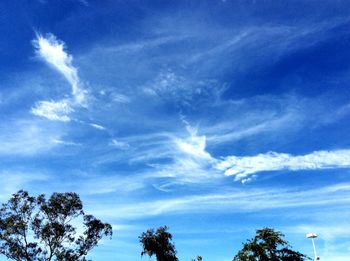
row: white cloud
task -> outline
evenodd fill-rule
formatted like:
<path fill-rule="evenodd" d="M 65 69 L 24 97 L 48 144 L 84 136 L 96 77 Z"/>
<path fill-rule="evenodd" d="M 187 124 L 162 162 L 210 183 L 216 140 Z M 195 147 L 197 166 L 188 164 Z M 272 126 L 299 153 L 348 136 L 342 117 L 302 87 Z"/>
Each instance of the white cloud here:
<path fill-rule="evenodd" d="M 56 126 L 52 125 L 48 125 L 42 126 L 40 121 L 30 121 L 21 120 L 14 122 L 8 122 L 7 125 L 2 128 L 0 134 L 0 155 L 32 155 L 42 153 L 47 151 L 58 145 L 55 141 L 60 139 L 60 131 Z"/>
<path fill-rule="evenodd" d="M 90 176 L 81 181 L 77 187 L 73 187 L 74 191 L 80 192 L 80 194 L 95 195 L 115 192 L 120 193 L 126 193 L 133 192 L 140 189 L 144 188 L 146 183 L 144 182 L 145 177 L 140 175 L 122 176 L 113 176 L 109 177 L 101 175 L 97 176 L 91 174 Z"/>
<path fill-rule="evenodd" d="M 341 218 L 349 214 L 347 212 L 341 211 L 336 211 L 332 210 L 335 216 L 330 219 L 321 214 L 322 218 L 320 221 L 298 224 L 300 225 L 294 225 L 288 226 L 283 228 L 282 231 L 299 236 L 301 234 L 306 235 L 307 233 L 314 232 L 319 236 L 316 241 L 316 245 L 318 256 L 320 256 L 322 260 L 339 261 L 345 261 L 349 259 L 350 243 L 349 239 L 350 235 L 350 232 L 348 228 L 350 224 L 347 219 Z M 308 255 L 311 256 L 313 255 L 311 242 L 309 242 L 309 251 Z M 326 223 L 323 222 L 326 220 Z M 313 213 L 314 215 L 317 213 Z"/>
<path fill-rule="evenodd" d="M 235 175 L 235 180 L 244 183 L 252 182 L 258 177 L 257 173 L 265 171 L 273 171 L 288 170 L 293 171 L 338 168 L 350 168 L 350 150 L 326 151 L 317 151 L 306 155 L 296 156 L 285 153 L 281 153 L 271 152 L 254 156 L 231 156 L 223 158 L 217 158 L 213 156 L 207 151 L 206 136 L 198 134 L 198 130 L 182 119 L 188 132 L 188 137 L 178 135 L 174 136 L 170 134 L 154 135 L 130 140 L 133 144 L 135 150 L 130 151 L 131 154 L 129 163 L 142 162 L 153 168 L 144 175 L 148 175 L 153 181 L 152 185 L 158 189 L 168 191 L 179 185 L 193 184 L 198 183 L 211 183 L 221 179 L 223 172 L 226 176 Z M 112 140 L 110 145 L 120 148 L 125 148 L 124 141 Z M 145 143 L 146 138 L 151 140 Z"/>
<path fill-rule="evenodd" d="M 190 131 L 190 137 L 187 139 L 175 139 L 175 142 L 179 149 L 183 152 L 197 158 L 201 158 L 211 160 L 212 158 L 209 153 L 205 151 L 206 145 L 206 137 L 204 136 L 199 136 L 197 135 L 197 131 L 198 130 L 186 128 Z"/>
<path fill-rule="evenodd" d="M 74 111 L 73 107 L 77 105 L 82 106 L 86 106 L 86 93 L 78 76 L 77 69 L 72 64 L 72 56 L 65 51 L 65 44 L 50 33 L 45 37 L 39 34 L 33 42 L 37 55 L 63 75 L 71 85 L 72 93 L 73 98 L 60 100 L 61 101 L 41 101 L 36 104 L 36 106 L 31 109 L 31 113 L 37 116 L 43 117 L 53 121 L 60 121 L 67 122 L 71 120 L 70 113 Z"/>
<path fill-rule="evenodd" d="M 50 178 L 46 175 L 38 173 L 24 173 L 16 171 L 6 170 L 2 170 L 0 173 L 0 178 L 2 182 L 2 186 L 0 188 L 0 199 L 4 199 L 8 198 L 11 194 L 16 193 L 18 190 L 23 189 L 28 186 L 32 183 L 41 181 L 45 181 L 49 179 Z"/>
<path fill-rule="evenodd" d="M 43 117 L 54 121 L 60 121 L 67 122 L 71 120 L 69 116 L 69 115 L 73 110 L 70 105 L 69 101 L 65 100 L 62 100 L 57 102 L 51 101 L 41 101 L 36 104 L 31 110 L 31 113 L 37 116 Z"/>
<path fill-rule="evenodd" d="M 242 99 L 221 101 L 214 105 L 215 110 L 220 112 L 219 116 L 210 117 L 201 121 L 202 132 L 207 136 L 207 141 L 212 146 L 227 143 L 233 143 L 239 141 L 258 137 L 262 137 L 264 141 L 272 139 L 276 139 L 276 134 L 282 137 L 277 137 L 280 141 L 288 134 L 296 133 L 306 126 L 314 125 L 313 119 L 315 118 L 322 101 L 318 102 L 300 96 L 290 95 L 277 96 L 271 95 L 262 95 Z"/>
<path fill-rule="evenodd" d="M 76 103 L 80 104 L 84 104 L 86 97 L 85 98 L 86 91 L 82 88 L 82 84 L 78 76 L 77 70 L 72 64 L 72 56 L 68 54 L 65 50 L 65 44 L 61 41 L 57 39 L 53 34 L 49 34 L 45 37 L 39 34 L 38 34 L 36 39 L 33 42 L 36 49 L 36 53 L 49 64 L 52 66 L 64 76 L 70 84 L 72 89 L 72 94 Z"/>
<path fill-rule="evenodd" d="M 191 106 L 193 100 L 197 97 L 210 97 L 213 101 L 213 97 L 217 97 L 217 93 L 221 92 L 221 89 L 214 85 L 212 81 L 206 80 L 201 80 L 193 79 L 190 77 L 184 77 L 181 73 L 170 70 L 165 70 L 167 71 L 162 71 L 150 82 L 146 84 L 143 88 L 143 92 L 148 95 L 160 98 L 167 101 L 181 104 L 183 106 Z"/>
<path fill-rule="evenodd" d="M 235 180 L 243 180 L 248 176 L 255 173 L 265 171 L 292 170 L 292 171 L 301 170 L 329 169 L 332 168 L 350 168 L 350 150 L 337 150 L 333 151 L 316 151 L 306 155 L 298 156 L 294 156 L 290 154 L 271 152 L 264 154 L 259 154 L 255 156 L 232 156 L 226 157 L 220 162 L 216 166 L 219 170 L 223 170 L 227 176 L 235 176 Z"/>
<path fill-rule="evenodd" d="M 161 155 L 163 158 L 170 159 L 172 161 L 165 164 L 149 164 L 156 169 L 151 171 L 153 176 L 163 181 L 161 182 L 153 184 L 155 188 L 165 191 L 171 190 L 174 186 L 195 183 L 211 182 L 215 179 L 221 177 L 218 171 L 212 167 L 216 161 L 206 150 L 206 137 L 197 135 L 197 129 L 191 127 L 187 124 L 187 130 L 190 135 L 186 138 L 173 137 L 171 142 L 166 143 L 168 153 Z"/>
<path fill-rule="evenodd" d="M 215 179 L 222 178 L 221 172 L 211 166 L 217 161 L 206 151 L 206 137 L 197 134 L 196 129 L 187 126 L 188 132 L 186 136 L 180 134 L 175 136 L 172 134 L 163 132 L 130 137 L 122 140 L 112 139 L 110 145 L 120 149 L 133 148 L 123 153 L 113 153 L 111 158 L 104 157 L 102 162 L 111 161 L 127 160 L 131 164 L 147 164 L 147 170 L 142 172 L 145 176 L 147 176 L 154 187 L 161 190 L 168 190 L 180 185 L 211 182 Z"/>
<path fill-rule="evenodd" d="M 116 93 L 114 93 L 110 96 L 112 96 L 112 100 L 119 103 L 130 103 L 130 98 L 127 96 L 122 94 Z"/>
<path fill-rule="evenodd" d="M 180 90 L 186 91 L 185 90 L 183 84 L 184 79 L 176 75 L 174 72 L 170 71 L 165 71 L 167 72 L 162 72 L 156 77 L 154 81 L 151 85 L 144 88 L 144 92 L 149 95 L 157 95 L 167 97 L 173 97 L 174 95 L 178 95 L 182 93 Z"/>
<path fill-rule="evenodd" d="M 121 219 L 130 218 L 144 218 L 148 216 L 158 216 L 176 213 L 211 213 L 215 212 L 220 213 L 240 213 L 272 209 L 299 208 L 307 208 L 321 206 L 340 206 L 340 210 L 350 202 L 348 195 L 350 194 L 349 184 L 341 184 L 342 189 L 338 189 L 339 185 L 330 186 L 303 191 L 297 190 L 273 189 L 268 189 L 254 190 L 250 189 L 225 191 L 214 194 L 207 194 L 186 196 L 168 199 L 161 199 L 133 204 L 107 205 L 102 206 L 98 205 L 94 206 L 96 214 L 107 217 L 112 217 Z M 314 214 L 307 211 L 298 212 L 298 217 L 312 215 Z"/>
<path fill-rule="evenodd" d="M 101 130 L 105 130 L 105 127 L 104 126 L 92 123 L 88 124 L 94 128 Z"/>
<path fill-rule="evenodd" d="M 160 47 L 164 45 L 170 44 L 176 42 L 178 42 L 187 38 L 189 36 L 183 36 L 178 34 L 175 36 L 163 36 L 156 38 L 155 38 L 148 40 L 142 40 L 135 42 L 130 42 L 122 45 L 104 46 L 103 48 L 103 52 L 108 52 L 109 54 L 114 53 L 132 53 L 144 51 L 148 51 L 148 49 L 152 49 Z M 102 47 L 98 46 L 94 51 L 101 51 Z"/>
<path fill-rule="evenodd" d="M 269 133 L 285 131 L 289 125 L 289 131 L 299 129 L 302 125 L 304 119 L 302 114 L 295 110 L 291 109 L 282 113 L 282 115 L 275 115 L 280 112 L 276 111 L 264 114 L 260 111 L 252 112 L 251 115 L 244 115 L 247 116 L 243 119 L 238 119 L 232 120 L 227 123 L 223 123 L 218 126 L 214 126 L 211 128 L 218 132 L 212 135 L 208 135 L 208 141 L 215 143 L 219 143 L 230 142 L 244 139 L 253 136 Z M 290 127 L 290 122 L 294 123 L 292 127 Z"/>
<path fill-rule="evenodd" d="M 346 224 L 339 223 L 335 223 L 331 222 L 333 223 L 326 225 L 328 226 L 322 226 L 318 224 L 303 224 L 296 226 L 288 227 L 283 231 L 286 231 L 296 233 L 302 233 L 306 235 L 306 234 L 314 231 L 315 232 L 323 239 L 330 240 L 337 238 L 349 238 L 350 236 L 350 232 L 347 228 L 348 226 L 349 225 L 344 222 Z"/>
<path fill-rule="evenodd" d="M 53 139 L 53 142 L 56 144 L 67 146 L 77 146 L 81 145 L 81 144 L 70 141 L 67 141 L 59 139 Z"/>
<path fill-rule="evenodd" d="M 122 141 L 115 140 L 117 139 L 112 139 L 110 145 L 115 147 L 119 149 L 127 149 L 131 146 L 127 143 Z"/>

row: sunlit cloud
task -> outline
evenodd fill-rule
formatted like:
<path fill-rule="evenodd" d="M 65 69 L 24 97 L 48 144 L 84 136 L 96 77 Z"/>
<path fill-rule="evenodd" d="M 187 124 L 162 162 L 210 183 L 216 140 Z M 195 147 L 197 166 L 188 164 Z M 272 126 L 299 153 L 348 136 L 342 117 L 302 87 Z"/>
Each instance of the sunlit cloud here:
<path fill-rule="evenodd" d="M 3 62 L 0 102 L 2 122 L 0 129 L 0 165 L 4 170 L 0 175 L 4 185 L 0 192 L 0 197 L 21 188 L 27 189 L 32 194 L 72 191 L 80 194 L 88 212 L 111 224 L 130 224 L 139 227 L 133 238 L 126 240 L 118 231 L 110 252 L 104 248 L 95 250 L 90 259 L 138 260 L 137 235 L 147 226 L 169 225 L 179 248 L 179 254 L 188 259 L 199 253 L 206 260 L 229 260 L 238 244 L 234 244 L 228 256 L 224 250 L 225 242 L 211 238 L 216 243 L 217 253 L 188 247 L 189 237 L 185 238 L 175 232 L 189 228 L 201 231 L 200 237 L 208 239 L 208 229 L 216 229 L 215 237 L 222 238 L 222 233 L 235 227 L 250 233 L 259 226 L 272 226 L 278 229 L 288 220 L 288 226 L 306 225 L 297 231 L 303 235 L 309 229 L 324 235 L 327 231 L 317 228 L 317 219 L 326 228 L 330 220 L 341 220 L 348 215 L 350 184 L 329 185 L 346 181 L 350 168 L 350 148 L 347 141 L 350 108 L 346 91 L 347 76 L 346 47 L 347 31 L 348 19 L 345 13 L 324 17 L 325 7 L 310 13 L 305 20 L 292 18 L 294 9 L 271 5 L 266 10 L 279 11 L 279 17 L 267 11 L 263 16 L 255 12 L 259 4 L 243 6 L 232 1 L 226 1 L 224 9 L 221 1 L 206 1 L 193 11 L 178 12 L 188 9 L 188 4 L 180 3 L 159 7 L 158 3 L 144 3 L 140 11 L 140 5 L 100 4 L 87 0 L 69 0 L 69 15 L 60 4 L 50 14 L 31 19 L 34 27 L 49 28 L 60 35 L 38 34 L 33 41 L 13 41 L 29 35 L 24 26 L 11 31 L 14 35 L 5 39 L 4 52 L 10 55 Z M 48 5 L 27 5 L 27 12 L 35 14 L 44 13 L 51 1 L 45 1 Z M 231 231 L 231 237 L 249 238 L 246 234 Z M 339 228 L 335 231 L 338 236 L 350 236 Z M 24 17 L 13 11 L 20 25 Z M 26 61 L 35 54 L 37 64 Z M 239 15 L 229 11 L 237 8 L 244 13 Z M 105 24 L 119 25 L 111 30 Z M 20 168 L 18 172 L 6 171 L 11 168 Z M 4 24 L 14 20 L 5 16 Z M 131 10 L 126 17 L 123 7 Z M 345 53 L 340 57 L 336 56 L 337 52 Z M 194 241 L 201 238 L 193 236 Z"/>
<path fill-rule="evenodd" d="M 38 33 L 37 36 L 33 43 L 37 55 L 61 74 L 64 76 L 71 86 L 72 92 L 71 91 L 72 98 L 63 99 L 58 101 L 40 101 L 31 109 L 31 113 L 37 116 L 45 118 L 49 120 L 67 122 L 71 120 L 70 115 L 74 110 L 73 107 L 82 106 L 86 106 L 87 99 L 86 95 L 87 93 L 78 75 L 76 67 L 73 66 L 72 61 L 73 59 L 71 55 L 66 52 L 64 42 L 60 41 L 53 34 L 49 34 L 45 37 Z"/>
<path fill-rule="evenodd" d="M 206 137 L 198 135 L 196 128 L 193 128 L 188 125 L 187 127 L 188 137 L 175 137 L 168 143 L 167 148 L 169 152 L 165 157 L 172 160 L 170 162 L 163 164 L 159 163 L 150 165 L 155 169 L 153 172 L 154 177 L 158 178 L 160 181 L 153 184 L 155 188 L 163 191 L 167 191 L 171 190 L 178 185 L 194 184 L 211 182 L 216 179 L 220 178 L 220 172 L 213 168 L 213 164 L 217 161 L 206 150 Z"/>
<path fill-rule="evenodd" d="M 271 152 L 264 154 L 259 154 L 255 156 L 232 156 L 226 157 L 220 162 L 216 166 L 219 170 L 223 170 L 226 176 L 234 176 L 236 181 L 243 180 L 255 173 L 266 171 L 291 170 L 291 171 L 304 170 L 329 169 L 334 168 L 350 168 L 350 150 L 336 150 L 334 151 L 316 151 L 306 155 L 298 156 L 290 155 L 292 154 Z"/>
<path fill-rule="evenodd" d="M 72 61 L 73 59 L 71 55 L 66 52 L 64 42 L 60 41 L 53 34 L 49 34 L 45 37 L 37 33 L 37 38 L 33 42 L 37 55 L 63 75 L 67 80 L 70 84 L 72 89 L 72 94 L 76 103 L 83 104 L 86 99 L 86 91 L 83 89 L 82 84 L 79 78 L 76 67 L 73 66 Z"/>
<path fill-rule="evenodd" d="M 197 135 L 197 131 L 193 131 L 190 135 L 190 137 L 186 139 L 175 139 L 175 142 L 179 149 L 182 152 L 197 158 L 201 158 L 210 160 L 212 158 L 209 153 L 205 150 L 206 148 L 206 137 L 204 136 L 199 136 Z"/>
<path fill-rule="evenodd" d="M 31 113 L 37 116 L 43 117 L 49 119 L 49 120 L 67 122 L 71 120 L 69 116 L 69 114 L 74 111 L 70 105 L 69 101 L 65 100 L 62 100 L 57 102 L 53 101 L 41 101 L 36 104 L 31 110 Z"/>

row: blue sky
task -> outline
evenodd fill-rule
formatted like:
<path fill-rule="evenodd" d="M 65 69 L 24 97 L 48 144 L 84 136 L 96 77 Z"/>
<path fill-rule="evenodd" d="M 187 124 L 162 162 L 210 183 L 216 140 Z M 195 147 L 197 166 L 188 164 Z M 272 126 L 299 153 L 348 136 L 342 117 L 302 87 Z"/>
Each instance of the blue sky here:
<path fill-rule="evenodd" d="M 42 0 L 22 1 L 5 0 L 0 2 L 0 120 L 0 199 L 5 202 L 11 194 L 22 188 L 34 194 L 73 191 L 79 193 L 88 212 L 114 225 L 113 240 L 104 240 L 91 254 L 92 260 L 141 260 L 138 236 L 148 228 L 168 225 L 173 236 L 180 260 L 188 260 L 202 254 L 204 260 L 217 261 L 231 260 L 243 241 L 253 236 L 255 230 L 266 226 L 282 230 L 295 249 L 312 256 L 312 244 L 304 237 L 307 232 L 318 232 L 317 248 L 322 260 L 347 260 L 350 255 L 349 207 L 350 197 L 350 91 L 349 87 L 350 71 L 350 3 L 346 1 L 255 1 L 251 0 L 201 1 Z"/>

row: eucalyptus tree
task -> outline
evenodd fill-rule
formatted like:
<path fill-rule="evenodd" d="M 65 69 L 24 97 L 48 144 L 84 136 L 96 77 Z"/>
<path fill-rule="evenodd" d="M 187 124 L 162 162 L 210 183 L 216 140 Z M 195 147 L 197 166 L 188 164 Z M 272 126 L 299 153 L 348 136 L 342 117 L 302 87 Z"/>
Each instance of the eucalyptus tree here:
<path fill-rule="evenodd" d="M 7 203 L 4 203 L 0 209 L 0 254 L 4 255 L 9 259 L 20 261 L 49 261 L 53 260 L 62 261 L 72 261 L 85 260 L 89 251 L 97 245 L 99 240 L 104 236 L 112 236 L 112 228 L 110 224 L 104 223 L 93 216 L 84 213 L 82 201 L 76 193 L 53 193 L 49 199 L 45 199 L 45 195 L 34 196 L 30 196 L 28 192 L 21 190 L 12 196 Z"/>
<path fill-rule="evenodd" d="M 168 231 L 168 226 L 160 227 L 155 231 L 154 229 L 149 229 L 145 232 L 143 232 L 139 238 L 141 244 L 143 249 L 140 256 L 146 255 L 151 256 L 155 255 L 158 261 L 178 261 L 176 254 L 175 246 L 172 242 L 172 235 Z"/>
<path fill-rule="evenodd" d="M 301 261 L 310 259 L 302 253 L 292 250 L 288 242 L 284 239 L 284 235 L 280 232 L 270 228 L 264 228 L 256 231 L 255 237 L 249 240 L 245 243 L 243 243 L 243 247 L 236 255 L 233 259 L 233 261 Z"/>

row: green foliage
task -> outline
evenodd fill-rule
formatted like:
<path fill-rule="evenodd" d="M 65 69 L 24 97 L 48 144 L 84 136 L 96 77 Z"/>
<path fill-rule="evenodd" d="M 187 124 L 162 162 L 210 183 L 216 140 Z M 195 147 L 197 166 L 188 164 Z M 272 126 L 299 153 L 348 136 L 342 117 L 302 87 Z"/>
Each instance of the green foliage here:
<path fill-rule="evenodd" d="M 243 244 L 243 247 L 237 254 L 232 261 L 297 261 L 301 261 L 305 260 L 310 259 L 304 255 L 291 249 L 287 241 L 283 239 L 284 235 L 280 232 L 274 230 L 270 228 L 264 228 L 256 231 L 256 236 L 252 239 Z"/>
<path fill-rule="evenodd" d="M 19 261 L 48 261 L 52 260 L 63 261 L 71 261 L 86 260 L 86 256 L 91 249 L 96 246 L 99 240 L 104 236 L 112 236 L 112 229 L 111 225 L 102 222 L 91 215 L 86 215 L 83 210 L 83 205 L 79 197 L 76 193 L 55 193 L 46 201 L 44 194 L 37 197 L 29 196 L 28 192 L 20 190 L 7 203 L 3 204 L 0 210 L 0 253 L 11 259 Z M 77 235 L 77 227 L 73 226 L 73 222 L 78 222 L 81 221 L 82 225 L 83 233 Z"/>
<path fill-rule="evenodd" d="M 196 259 L 192 259 L 191 261 L 202 261 L 202 257 L 201 256 L 197 256 Z"/>
<path fill-rule="evenodd" d="M 167 231 L 169 227 L 165 226 L 163 227 L 159 227 L 155 232 L 154 229 L 150 229 L 140 235 L 139 239 L 141 244 L 143 248 L 141 255 L 142 256 L 146 254 L 150 256 L 156 255 L 157 261 L 178 261 L 178 258 L 176 256 L 176 252 L 174 244 L 172 242 L 172 235 Z"/>

